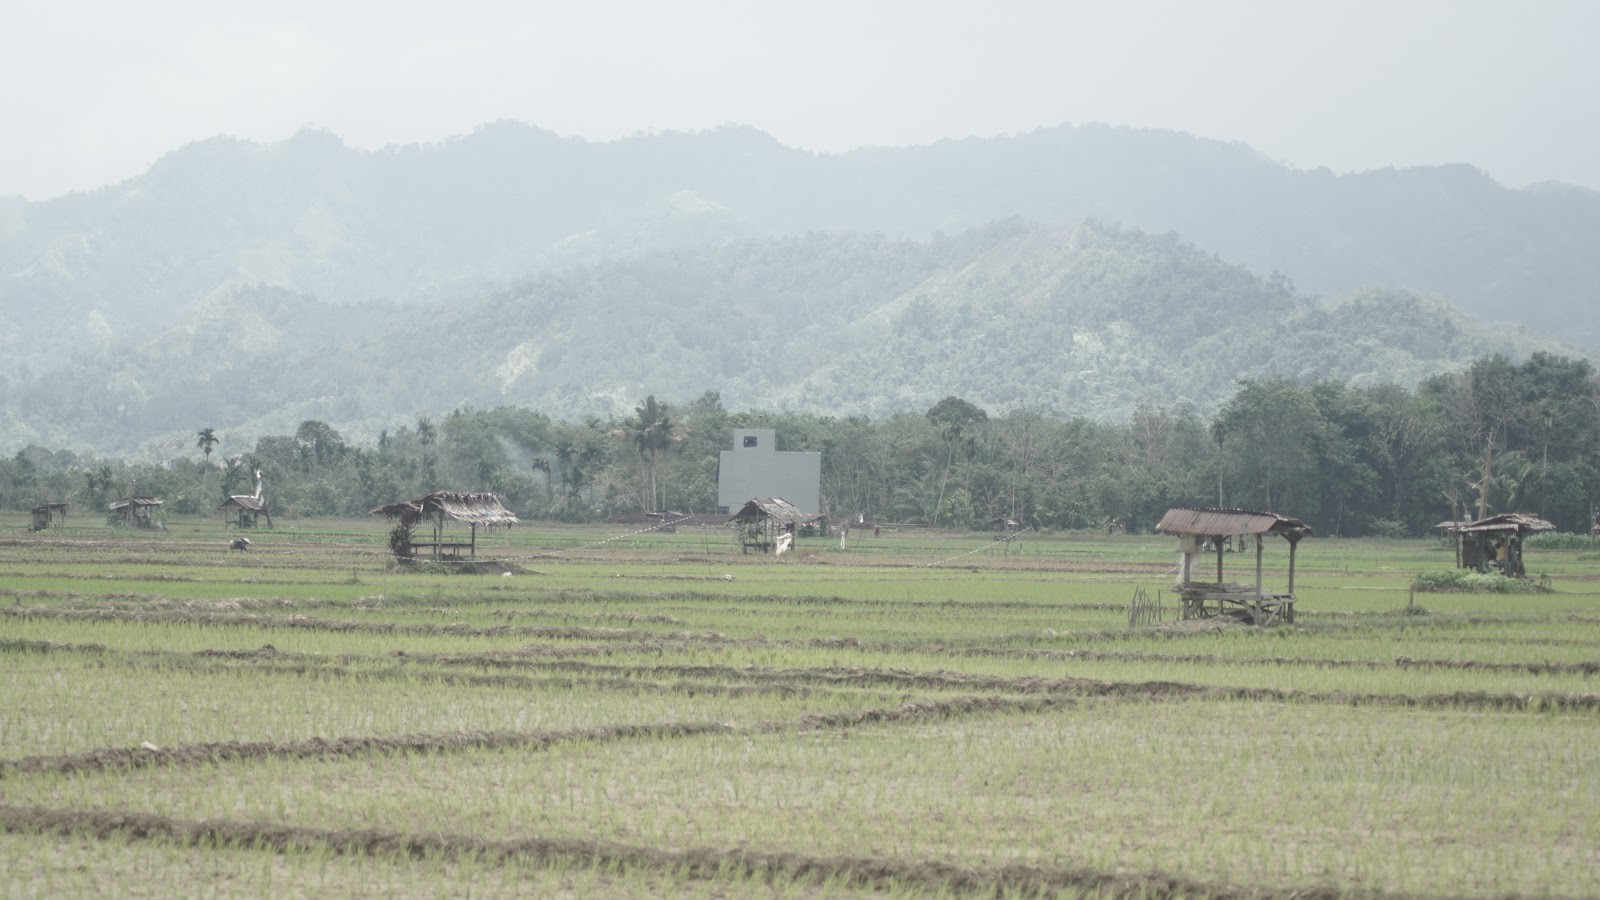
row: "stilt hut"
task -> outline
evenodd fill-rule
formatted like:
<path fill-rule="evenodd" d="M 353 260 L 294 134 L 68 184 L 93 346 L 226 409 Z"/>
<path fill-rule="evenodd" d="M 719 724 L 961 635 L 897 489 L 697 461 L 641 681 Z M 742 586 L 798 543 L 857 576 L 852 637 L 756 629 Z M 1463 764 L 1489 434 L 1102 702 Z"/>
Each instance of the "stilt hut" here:
<path fill-rule="evenodd" d="M 756 552 L 780 555 L 789 549 L 798 531 L 805 526 L 815 527 L 822 515 L 803 513 L 785 499 L 757 497 L 748 501 L 729 521 L 736 529 L 736 539 L 745 553 Z"/>
<path fill-rule="evenodd" d="M 108 507 L 108 524 L 145 529 L 156 529 L 165 530 L 163 524 L 155 517 L 163 503 L 160 499 L 149 497 L 132 497 L 125 499 L 111 502 Z"/>
<path fill-rule="evenodd" d="M 369 514 L 386 516 L 398 521 L 390 537 L 390 546 L 396 558 L 412 559 L 424 553 L 435 559 L 468 557 L 475 558 L 477 528 L 511 527 L 521 521 L 502 505 L 495 494 L 486 492 L 472 493 L 449 491 L 437 491 L 416 500 L 398 502 L 372 509 Z M 443 540 L 447 521 L 464 524 L 470 528 L 469 542 Z M 432 541 L 414 540 L 413 528 L 424 520 L 432 525 Z"/>
<path fill-rule="evenodd" d="M 1178 590 L 1182 598 L 1184 619 L 1222 615 L 1230 615 L 1258 625 L 1293 622 L 1295 558 L 1298 541 L 1312 533 L 1311 527 L 1299 520 L 1274 513 L 1248 510 L 1180 507 L 1168 510 L 1156 527 L 1157 531 L 1175 535 L 1179 540 Z M 1223 554 L 1224 538 L 1233 535 L 1254 537 L 1255 569 L 1253 586 L 1227 582 L 1224 576 Z M 1280 593 L 1264 591 L 1262 575 L 1264 542 L 1268 535 L 1279 535 L 1289 543 L 1288 582 L 1286 591 Z M 1216 583 L 1199 580 L 1198 560 L 1207 541 L 1216 550 Z"/>
<path fill-rule="evenodd" d="M 273 527 L 267 502 L 264 492 L 264 484 L 262 470 L 256 470 L 254 474 L 254 493 L 250 495 L 232 495 L 216 508 L 220 511 L 237 514 L 236 524 L 239 529 L 256 527 L 259 517 L 265 516 L 269 528 Z"/>
<path fill-rule="evenodd" d="M 34 506 L 31 511 L 31 529 L 36 532 L 54 527 L 58 528 L 64 525 L 68 504 L 64 502 L 43 502 Z"/>
<path fill-rule="evenodd" d="M 1435 526 L 1455 539 L 1458 567 L 1472 569 L 1482 572 L 1498 572 L 1509 577 L 1526 577 L 1523 554 L 1525 540 L 1529 535 L 1556 530 L 1554 524 L 1528 513 L 1504 513 L 1473 521 L 1444 521 Z"/>
<path fill-rule="evenodd" d="M 236 517 L 234 524 L 241 529 L 257 527 L 259 517 L 265 517 L 269 528 L 273 526 L 268 508 L 264 500 L 245 495 L 233 495 L 217 507 L 217 511 Z"/>

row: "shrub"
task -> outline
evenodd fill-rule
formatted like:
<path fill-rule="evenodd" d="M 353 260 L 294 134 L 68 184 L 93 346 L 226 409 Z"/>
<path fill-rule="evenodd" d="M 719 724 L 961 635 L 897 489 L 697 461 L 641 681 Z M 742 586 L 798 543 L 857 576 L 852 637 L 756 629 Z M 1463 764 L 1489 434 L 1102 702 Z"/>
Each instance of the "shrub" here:
<path fill-rule="evenodd" d="M 1510 578 L 1498 574 L 1474 572 L 1462 569 L 1419 573 L 1411 585 L 1416 592 L 1490 593 L 1517 594 L 1540 593 L 1543 589 L 1537 584 L 1526 579 Z"/>

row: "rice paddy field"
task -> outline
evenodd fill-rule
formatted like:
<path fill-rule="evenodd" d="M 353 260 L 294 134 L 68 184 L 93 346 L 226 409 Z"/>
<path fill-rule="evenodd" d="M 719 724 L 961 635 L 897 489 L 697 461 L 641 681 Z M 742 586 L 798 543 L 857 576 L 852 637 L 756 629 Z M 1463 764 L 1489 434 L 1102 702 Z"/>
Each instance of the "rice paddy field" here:
<path fill-rule="evenodd" d="M 169 532 L 130 532 L 82 522 L 35 535 L 17 518 L 0 518 L 0 894 L 10 896 L 596 896 L 1583 897 L 1600 895 L 1600 552 L 1530 548 L 1527 565 L 1550 589 L 1534 595 L 1411 593 L 1415 574 L 1451 568 L 1452 549 L 1435 541 L 1309 539 L 1299 546 L 1295 624 L 1263 629 L 1221 619 L 1178 621 L 1175 540 L 1157 536 L 1034 535 L 997 543 L 992 536 L 886 529 L 877 538 L 805 539 L 784 559 L 745 557 L 719 528 L 626 534 L 625 527 L 528 526 L 479 536 L 477 566 L 393 564 L 382 521 L 298 521 L 253 534 L 249 552 L 231 552 L 217 520 L 169 521 Z M 1277 540 L 1266 549 L 1266 584 L 1282 588 L 1288 548 Z M 1130 602 L 1138 591 L 1161 606 L 1159 620 L 1130 625 Z M 1229 556 L 1229 580 L 1253 580 L 1254 553 Z"/>

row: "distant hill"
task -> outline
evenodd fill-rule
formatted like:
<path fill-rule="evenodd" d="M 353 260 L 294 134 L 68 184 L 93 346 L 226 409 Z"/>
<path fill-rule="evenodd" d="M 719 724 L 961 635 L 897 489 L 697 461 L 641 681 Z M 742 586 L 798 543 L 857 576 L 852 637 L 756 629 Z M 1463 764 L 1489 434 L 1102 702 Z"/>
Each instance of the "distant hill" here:
<path fill-rule="evenodd" d="M 625 414 L 648 393 L 673 402 L 717 389 L 728 407 L 877 415 L 924 409 L 951 393 L 993 410 L 1021 408 L 1118 420 L 1142 403 L 1212 411 L 1232 394 L 1238 379 L 1279 375 L 1407 385 L 1489 353 L 1573 352 L 1523 329 L 1493 328 L 1471 320 L 1440 299 L 1390 289 L 1359 291 L 1331 305 L 1307 299 L 1282 278 L 1264 278 L 1177 239 L 1106 224 L 1044 228 L 1013 220 L 929 241 L 815 232 L 797 237 L 727 239 L 683 249 L 658 249 L 535 275 L 512 286 L 453 303 L 400 305 L 368 298 L 335 303 L 264 285 L 218 288 L 149 340 L 109 340 L 60 371 L 14 375 L 0 383 L 0 445 L 186 454 L 199 427 L 215 427 L 241 448 L 263 434 L 291 434 L 302 419 L 327 420 L 352 440 L 371 440 L 379 430 L 461 406 L 525 405 L 560 417 Z"/>
<path fill-rule="evenodd" d="M 1049 227 L 1096 219 L 1156 233 L 1175 232 L 1201 249 L 1261 273 L 1282 272 L 1304 292 L 1332 296 L 1370 287 L 1441 295 L 1472 316 L 1518 324 L 1600 351 L 1600 193 L 1555 184 L 1512 191 L 1466 165 L 1346 174 L 1288 169 L 1243 146 L 1171 132 L 1090 125 L 1047 128 L 1022 135 L 823 155 L 788 148 L 748 127 L 646 135 L 602 144 L 566 138 L 529 126 L 503 121 L 440 143 L 361 152 L 317 130 L 269 146 L 220 137 L 174 150 L 143 175 L 116 186 L 39 203 L 0 199 L 0 375 L 61 368 L 79 351 L 150 338 L 208 300 L 266 286 L 332 303 L 459 303 L 531 275 L 660 251 L 708 249 L 733 240 L 830 232 L 924 239 L 1014 217 Z"/>

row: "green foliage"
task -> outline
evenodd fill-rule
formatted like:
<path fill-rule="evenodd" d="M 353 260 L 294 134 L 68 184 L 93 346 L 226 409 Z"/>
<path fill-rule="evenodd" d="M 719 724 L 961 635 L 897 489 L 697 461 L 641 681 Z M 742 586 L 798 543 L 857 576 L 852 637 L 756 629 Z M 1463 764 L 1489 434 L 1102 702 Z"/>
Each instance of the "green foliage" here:
<path fill-rule="evenodd" d="M 1563 532 L 1545 532 L 1528 536 L 1523 543 L 1526 548 L 1540 550 L 1587 550 L 1593 548 L 1600 539 L 1593 535 Z"/>
<path fill-rule="evenodd" d="M 1452 593 L 1536 594 L 1544 591 L 1537 583 L 1524 579 L 1506 577 L 1498 574 L 1473 572 L 1465 569 L 1448 570 L 1419 573 L 1413 581 L 1413 587 L 1417 592 Z"/>

